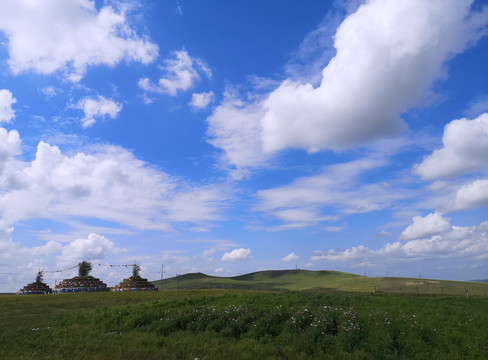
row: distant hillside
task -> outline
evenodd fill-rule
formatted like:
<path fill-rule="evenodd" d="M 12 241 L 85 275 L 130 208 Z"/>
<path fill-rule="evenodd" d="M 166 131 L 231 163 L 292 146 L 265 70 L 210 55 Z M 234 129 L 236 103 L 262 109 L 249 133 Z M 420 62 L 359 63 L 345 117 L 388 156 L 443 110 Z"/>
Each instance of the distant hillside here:
<path fill-rule="evenodd" d="M 405 278 L 395 278 L 391 277 L 385 278 L 368 277 L 336 271 L 283 270 L 272 270 L 270 271 L 261 271 L 233 277 L 221 277 L 211 276 L 201 273 L 193 273 L 153 282 L 160 290 L 181 289 L 200 289 L 215 288 L 261 290 L 317 290 L 339 292 L 377 293 L 393 294 L 430 295 L 461 295 L 476 296 L 488 296 L 488 284 L 480 282 L 465 282 L 429 279 Z"/>
<path fill-rule="evenodd" d="M 341 291 L 350 291 L 369 292 L 374 291 L 375 285 L 379 285 L 381 280 L 377 278 L 369 278 L 357 275 L 334 271 L 283 270 L 272 270 L 270 271 L 261 271 L 233 277 L 221 277 L 209 276 L 202 273 L 193 273 L 163 280 L 162 285 L 160 281 L 153 282 L 159 289 L 173 289 L 178 288 L 178 280 L 180 288 L 224 288 L 247 289 L 278 290 L 296 290 L 327 289 Z"/>

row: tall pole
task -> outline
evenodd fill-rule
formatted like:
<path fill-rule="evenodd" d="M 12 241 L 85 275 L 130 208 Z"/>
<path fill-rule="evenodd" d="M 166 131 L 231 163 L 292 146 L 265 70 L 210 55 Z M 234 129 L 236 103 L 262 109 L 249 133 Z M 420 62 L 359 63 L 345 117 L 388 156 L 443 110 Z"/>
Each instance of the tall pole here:
<path fill-rule="evenodd" d="M 163 276 L 164 268 L 164 264 L 162 264 L 161 273 L 161 287 L 162 285 Z"/>

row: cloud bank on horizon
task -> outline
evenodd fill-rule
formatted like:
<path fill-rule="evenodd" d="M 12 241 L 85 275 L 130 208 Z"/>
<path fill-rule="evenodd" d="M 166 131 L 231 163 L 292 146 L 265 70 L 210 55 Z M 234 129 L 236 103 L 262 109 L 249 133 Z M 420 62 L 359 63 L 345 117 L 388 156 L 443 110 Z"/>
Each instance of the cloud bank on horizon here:
<path fill-rule="evenodd" d="M 39 3 L 24 0 L 0 5 L 0 63 L 3 70 L 0 99 L 0 292 L 19 290 L 40 269 L 61 269 L 82 260 L 102 260 L 116 263 L 141 262 L 144 277 L 159 278 L 162 262 L 168 276 L 195 271 L 224 275 L 297 266 L 313 270 L 331 269 L 382 276 L 387 270 L 390 275 L 459 279 L 483 279 L 488 269 L 488 88 L 488 3 L 483 0 L 399 0 L 338 1 L 333 4 L 310 0 L 304 5 L 288 3 L 276 10 L 271 2 L 258 11 L 248 2 L 202 5 L 176 2 L 149 4 L 142 0 L 129 1 L 51 0 Z M 110 286 L 126 276 L 113 269 L 94 269 Z M 50 272 L 45 278 L 48 283 L 56 280 Z"/>

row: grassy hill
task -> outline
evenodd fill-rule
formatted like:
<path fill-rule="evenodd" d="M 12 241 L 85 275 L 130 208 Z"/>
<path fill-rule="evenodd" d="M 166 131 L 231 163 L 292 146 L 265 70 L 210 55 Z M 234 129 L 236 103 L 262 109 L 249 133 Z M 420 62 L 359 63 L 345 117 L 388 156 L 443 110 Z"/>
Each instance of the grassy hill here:
<path fill-rule="evenodd" d="M 429 279 L 368 277 L 336 271 L 281 270 L 273 270 L 271 271 L 261 271 L 233 277 L 219 277 L 206 275 L 202 273 L 192 273 L 153 282 L 160 290 L 173 289 L 201 289 L 216 288 L 262 290 L 318 290 L 338 292 L 379 293 L 391 294 L 432 295 L 466 295 L 466 289 L 469 296 L 488 296 L 488 284 L 475 282 L 465 282 Z"/>

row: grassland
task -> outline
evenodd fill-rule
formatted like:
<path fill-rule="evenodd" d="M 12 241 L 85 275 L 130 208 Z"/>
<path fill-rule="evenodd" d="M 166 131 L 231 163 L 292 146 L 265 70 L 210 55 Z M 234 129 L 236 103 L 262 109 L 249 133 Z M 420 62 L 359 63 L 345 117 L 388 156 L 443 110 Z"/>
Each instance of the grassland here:
<path fill-rule="evenodd" d="M 302 292 L 288 291 L 274 292 L 231 289 L 227 290 L 169 291 L 130 293 L 90 293 L 22 296 L 8 295 L 0 297 L 0 359 L 208 359 L 451 359 L 488 359 L 488 299 L 483 297 L 416 296 L 331 294 L 317 291 Z"/>
<path fill-rule="evenodd" d="M 294 270 L 259 272 L 231 278 L 209 277 L 203 274 L 191 274 L 163 281 L 163 288 L 186 288 L 223 287 L 211 290 L 165 290 L 157 292 L 87 293 L 48 295 L 0 295 L 0 359 L 230 359 L 484 359 L 488 358 L 488 299 L 485 295 L 488 284 L 400 278 L 370 278 L 332 271 L 315 272 Z"/>
<path fill-rule="evenodd" d="M 275 271 L 262 271 L 234 277 L 218 277 L 210 276 L 200 273 L 195 273 L 153 282 L 160 289 L 166 290 L 173 289 L 208 289 L 212 288 L 231 289 L 264 290 L 290 290 L 294 291 L 313 290 L 319 290 L 339 293 L 343 292 L 364 293 L 379 293 L 405 295 L 456 295 L 465 296 L 467 291 L 468 296 L 488 296 L 488 283 L 464 282 L 431 279 L 380 277 L 368 277 L 336 271 L 279 270 Z"/>
<path fill-rule="evenodd" d="M 317 289 L 325 289 L 341 291 L 368 292 L 374 291 L 374 288 L 380 284 L 381 278 L 371 278 L 335 271 L 280 270 L 274 271 L 263 271 L 232 277 L 218 277 L 210 276 L 200 273 L 188 274 L 160 281 L 156 281 L 153 283 L 161 289 L 192 288 L 217 288 L 257 290 L 293 290 L 295 291 Z"/>

